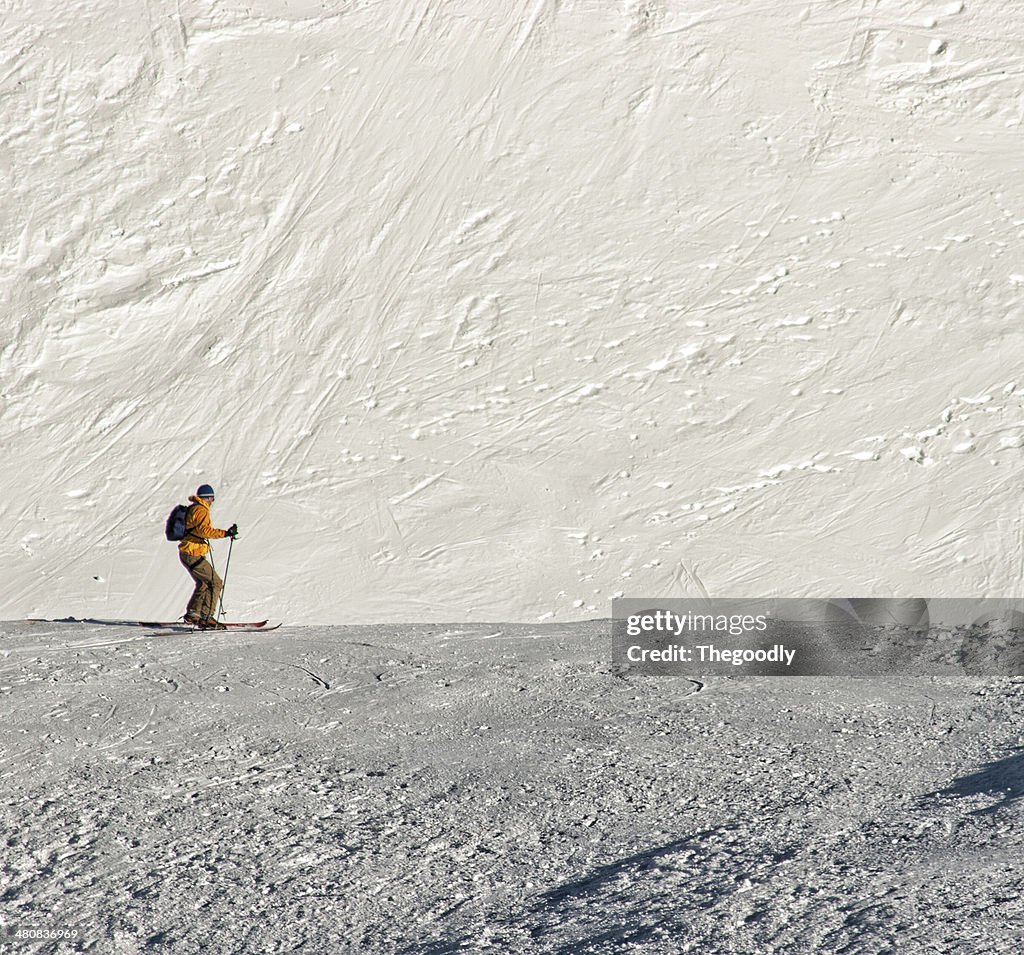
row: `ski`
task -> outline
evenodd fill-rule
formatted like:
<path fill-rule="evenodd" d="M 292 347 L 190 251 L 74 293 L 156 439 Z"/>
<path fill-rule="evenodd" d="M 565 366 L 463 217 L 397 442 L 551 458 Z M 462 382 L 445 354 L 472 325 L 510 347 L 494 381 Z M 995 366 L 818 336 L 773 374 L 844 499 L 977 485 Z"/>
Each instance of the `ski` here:
<path fill-rule="evenodd" d="M 170 623 L 166 621 L 139 625 L 165 632 L 180 633 L 210 634 L 227 633 L 233 634 L 248 633 L 267 633 L 282 627 L 282 622 L 268 627 L 265 622 L 258 622 L 253 624 L 237 623 L 228 623 L 216 628 L 202 628 L 181 622 Z"/>
<path fill-rule="evenodd" d="M 171 622 L 138 621 L 134 625 L 152 629 L 183 629 L 196 630 L 204 629 L 180 620 Z M 261 629 L 266 627 L 268 620 L 249 622 L 222 622 L 216 627 L 208 628 L 211 632 L 221 629 Z"/>
<path fill-rule="evenodd" d="M 245 622 L 225 622 L 215 628 L 206 629 L 187 623 L 182 620 L 172 621 L 146 621 L 119 619 L 107 619 L 66 617 L 54 620 L 34 618 L 25 621 L 31 623 L 66 623 L 99 625 L 117 627 L 137 627 L 154 630 L 164 630 L 178 632 L 214 632 L 268 632 L 278 629 L 282 623 L 268 626 L 269 620 Z"/>
<path fill-rule="evenodd" d="M 280 628 L 283 624 L 279 623 L 268 627 L 265 621 L 253 626 L 249 626 L 241 624 L 227 624 L 227 631 L 209 630 L 197 630 L 194 632 L 213 633 L 221 632 L 238 633 L 266 633 Z"/>

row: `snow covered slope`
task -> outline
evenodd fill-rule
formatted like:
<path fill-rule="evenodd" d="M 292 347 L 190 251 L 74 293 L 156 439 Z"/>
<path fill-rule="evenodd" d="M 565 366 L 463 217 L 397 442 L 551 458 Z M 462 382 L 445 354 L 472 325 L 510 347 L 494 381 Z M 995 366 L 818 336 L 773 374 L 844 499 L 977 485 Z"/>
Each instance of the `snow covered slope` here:
<path fill-rule="evenodd" d="M 0 444 L 4 451 L 0 615 L 178 615 L 189 585 L 162 535 L 162 518 L 203 480 L 218 487 L 216 518 L 241 525 L 226 596 L 232 617 L 263 611 L 310 622 L 607 616 L 612 594 L 1016 594 L 1024 556 L 1018 497 L 1024 441 L 1021 378 L 1024 194 L 1019 169 L 1024 12 L 1017 3 L 824 2 L 485 0 L 80 2 L 4 0 L 0 5 Z"/>

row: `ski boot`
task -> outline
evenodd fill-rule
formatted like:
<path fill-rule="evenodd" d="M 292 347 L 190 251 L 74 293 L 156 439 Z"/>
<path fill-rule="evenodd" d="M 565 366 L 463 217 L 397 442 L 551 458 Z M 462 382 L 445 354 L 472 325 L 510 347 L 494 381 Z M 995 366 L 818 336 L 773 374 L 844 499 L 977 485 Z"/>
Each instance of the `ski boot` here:
<path fill-rule="evenodd" d="M 197 628 L 201 630 L 227 630 L 226 626 L 211 615 L 208 615 L 201 618 L 197 624 Z"/>

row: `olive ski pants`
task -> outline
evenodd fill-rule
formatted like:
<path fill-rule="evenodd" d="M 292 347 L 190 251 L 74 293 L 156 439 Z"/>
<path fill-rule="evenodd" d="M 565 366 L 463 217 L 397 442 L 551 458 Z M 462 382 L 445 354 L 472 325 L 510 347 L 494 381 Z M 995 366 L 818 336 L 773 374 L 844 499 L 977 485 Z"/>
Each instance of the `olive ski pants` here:
<path fill-rule="evenodd" d="M 187 614 L 203 617 L 215 615 L 223 587 L 223 582 L 211 563 L 204 557 L 196 557 L 179 553 L 180 561 L 187 570 L 195 584 L 195 588 L 187 608 Z"/>

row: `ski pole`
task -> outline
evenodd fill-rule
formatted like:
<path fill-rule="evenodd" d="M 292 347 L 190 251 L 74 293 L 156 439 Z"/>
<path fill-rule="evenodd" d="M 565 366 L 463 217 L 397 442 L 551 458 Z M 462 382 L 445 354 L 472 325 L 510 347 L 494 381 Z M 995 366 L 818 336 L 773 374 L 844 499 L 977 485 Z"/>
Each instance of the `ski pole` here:
<path fill-rule="evenodd" d="M 234 539 L 233 535 L 230 539 L 229 547 L 229 551 L 225 566 L 225 570 L 221 592 L 219 605 L 217 615 L 219 617 L 223 615 L 223 596 L 227 581 L 230 565 L 230 561 L 233 548 Z"/>

